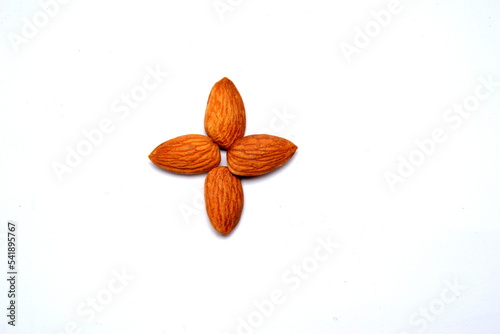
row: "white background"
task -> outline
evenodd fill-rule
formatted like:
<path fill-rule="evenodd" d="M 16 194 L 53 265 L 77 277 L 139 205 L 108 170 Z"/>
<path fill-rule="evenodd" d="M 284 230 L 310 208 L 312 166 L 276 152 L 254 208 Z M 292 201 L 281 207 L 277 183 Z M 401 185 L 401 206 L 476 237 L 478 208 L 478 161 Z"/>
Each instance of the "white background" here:
<path fill-rule="evenodd" d="M 226 11 L 218 13 L 212 1 L 87 1 L 47 2 L 3 0 L 0 9 L 0 272 L 1 333 L 60 333 L 289 333 L 306 334 L 499 333 L 500 325 L 499 129 L 500 83 L 500 4 L 496 1 L 402 1 L 390 18 L 379 13 L 392 7 L 388 1 L 296 1 L 220 0 Z M 219 237 L 208 222 L 201 199 L 204 176 L 180 176 L 156 169 L 147 156 L 159 143 L 182 134 L 202 133 L 205 103 L 212 85 L 226 75 L 237 85 L 246 105 L 248 135 L 265 131 L 291 140 L 300 148 L 285 166 L 266 176 L 243 181 L 245 206 L 240 223 L 229 237 Z M 17 222 L 18 271 L 16 328 L 7 325 L 7 263 L 6 222 Z M 85 134 L 97 129 L 103 120 L 112 126 L 71 170 L 58 176 L 53 164 L 66 164 L 69 152 L 85 145 Z M 122 97 L 138 91 L 149 71 L 169 72 L 134 108 L 123 109 Z M 465 119 L 447 111 L 455 105 L 473 101 L 477 91 L 487 95 Z M 428 142 L 437 128 L 446 139 L 428 146 L 428 154 L 420 153 L 416 141 Z M 391 190 L 386 174 L 404 174 Z M 412 170 L 402 168 L 402 159 L 420 163 Z M 333 241 L 339 245 L 331 254 L 322 245 Z M 342 52 L 347 44 L 358 49 L 348 57 Z M 480 78 L 496 83 L 487 91 Z M 270 295 L 282 294 L 278 304 Z M 365 27 L 372 36 L 363 37 Z M 126 275 L 122 283 L 115 275 Z"/>

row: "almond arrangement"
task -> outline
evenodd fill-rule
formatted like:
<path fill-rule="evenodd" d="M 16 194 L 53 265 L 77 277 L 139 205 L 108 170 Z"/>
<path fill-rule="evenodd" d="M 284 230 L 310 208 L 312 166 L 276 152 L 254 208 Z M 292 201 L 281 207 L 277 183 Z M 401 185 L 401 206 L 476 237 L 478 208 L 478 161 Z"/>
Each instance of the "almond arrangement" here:
<path fill-rule="evenodd" d="M 244 136 L 246 128 L 246 116 L 244 104 L 242 98 L 233 82 L 227 78 L 223 78 L 212 87 L 208 100 L 205 115 L 204 124 L 206 135 L 194 134 L 183 135 L 169 140 L 159 145 L 150 153 L 149 158 L 154 164 L 172 173 L 185 174 L 193 174 L 208 173 L 205 180 L 204 189 L 205 204 L 208 217 L 215 230 L 224 235 L 229 234 L 236 226 L 240 219 L 243 207 L 244 198 L 241 177 L 261 175 L 273 171 L 287 162 L 294 154 L 297 149 L 296 145 L 284 138 L 265 134 L 259 134 Z M 221 159 L 220 149 L 227 150 L 227 166 L 219 166 Z"/>

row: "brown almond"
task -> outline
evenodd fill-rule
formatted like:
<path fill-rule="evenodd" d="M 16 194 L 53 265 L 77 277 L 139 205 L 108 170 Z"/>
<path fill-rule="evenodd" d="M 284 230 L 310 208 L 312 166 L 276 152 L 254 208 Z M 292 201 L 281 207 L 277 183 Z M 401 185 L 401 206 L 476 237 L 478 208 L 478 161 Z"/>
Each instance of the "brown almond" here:
<path fill-rule="evenodd" d="M 207 172 L 219 165 L 221 159 L 220 150 L 216 143 L 209 137 L 197 134 L 190 134 L 177 137 L 169 140 L 161 144 L 153 150 L 149 156 L 150 159 L 155 165 L 171 172 L 182 174 L 197 174 Z"/>
<path fill-rule="evenodd" d="M 240 179 L 232 174 L 226 166 L 220 166 L 210 171 L 205 180 L 204 191 L 206 210 L 210 221 L 215 230 L 220 233 L 226 235 L 232 231 L 238 223 L 242 212 L 244 199 L 242 184 Z"/>
<path fill-rule="evenodd" d="M 234 141 L 244 136 L 246 125 L 246 118 L 244 104 L 240 94 L 232 81 L 225 77 L 213 85 L 208 100 L 205 115 L 204 124 L 206 133 L 223 149 L 227 149 L 232 145 Z"/>
<path fill-rule="evenodd" d="M 286 139 L 272 135 L 262 134 L 258 135 L 250 135 L 242 138 L 236 141 L 227 152 L 227 165 L 232 174 L 243 176 L 255 176 L 267 173 L 283 165 L 292 157 L 298 147 Z"/>

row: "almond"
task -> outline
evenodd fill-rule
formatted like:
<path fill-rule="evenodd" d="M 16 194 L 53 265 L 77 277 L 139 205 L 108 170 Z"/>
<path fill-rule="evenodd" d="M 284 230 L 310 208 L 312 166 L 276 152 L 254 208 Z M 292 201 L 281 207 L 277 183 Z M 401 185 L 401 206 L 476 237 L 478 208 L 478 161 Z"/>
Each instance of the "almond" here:
<path fill-rule="evenodd" d="M 225 77 L 213 86 L 210 93 L 207 104 L 204 123 L 206 133 L 223 149 L 227 149 L 232 145 L 234 141 L 244 136 L 246 125 L 246 116 L 243 101 L 236 87 L 232 81 Z"/>
<path fill-rule="evenodd" d="M 169 140 L 161 144 L 153 150 L 149 156 L 150 159 L 155 165 L 171 172 L 182 174 L 197 174 L 207 172 L 219 165 L 221 159 L 219 147 L 211 138 L 203 135 L 195 134 L 190 134 L 177 137 Z"/>
<path fill-rule="evenodd" d="M 283 165 L 292 157 L 298 147 L 286 139 L 271 135 L 261 134 L 259 135 L 250 135 L 237 140 L 230 148 L 227 153 L 227 164 L 228 168 L 233 174 L 241 176 L 255 176 L 267 173 Z"/>
<path fill-rule="evenodd" d="M 220 233 L 226 235 L 230 233 L 235 227 L 239 221 L 243 207 L 244 198 L 242 185 L 240 179 L 232 174 L 227 167 L 223 166 L 214 169 L 209 172 L 205 180 L 204 191 L 206 210 L 210 221 L 215 230 Z"/>

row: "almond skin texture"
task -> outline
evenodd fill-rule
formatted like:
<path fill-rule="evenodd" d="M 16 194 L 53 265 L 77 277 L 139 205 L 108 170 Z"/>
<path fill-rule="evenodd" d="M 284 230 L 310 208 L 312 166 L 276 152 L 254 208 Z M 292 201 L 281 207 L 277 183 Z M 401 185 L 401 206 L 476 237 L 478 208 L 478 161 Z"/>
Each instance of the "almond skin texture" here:
<path fill-rule="evenodd" d="M 237 177 L 231 174 L 227 167 L 221 166 L 210 171 L 205 180 L 204 191 L 206 210 L 211 223 L 216 231 L 224 235 L 229 234 L 235 227 L 239 221 L 243 207 L 244 198 L 241 180 Z"/>
<path fill-rule="evenodd" d="M 241 176 L 255 176 L 267 173 L 274 170 L 287 162 L 293 155 L 297 149 L 296 145 L 286 139 L 280 137 L 264 134 L 250 135 L 242 138 L 236 141 L 227 152 L 227 164 L 228 168 L 233 174 Z"/>
<path fill-rule="evenodd" d="M 232 145 L 234 141 L 244 136 L 246 125 L 246 115 L 243 101 L 236 87 L 232 81 L 225 77 L 213 85 L 208 100 L 205 115 L 204 124 L 206 133 L 210 137 L 223 149 L 227 149 Z"/>
<path fill-rule="evenodd" d="M 205 173 L 218 166 L 221 159 L 219 147 L 211 138 L 203 135 L 193 134 L 176 137 L 161 144 L 153 150 L 148 158 L 157 166 L 174 173 L 185 174 L 194 174 Z"/>

